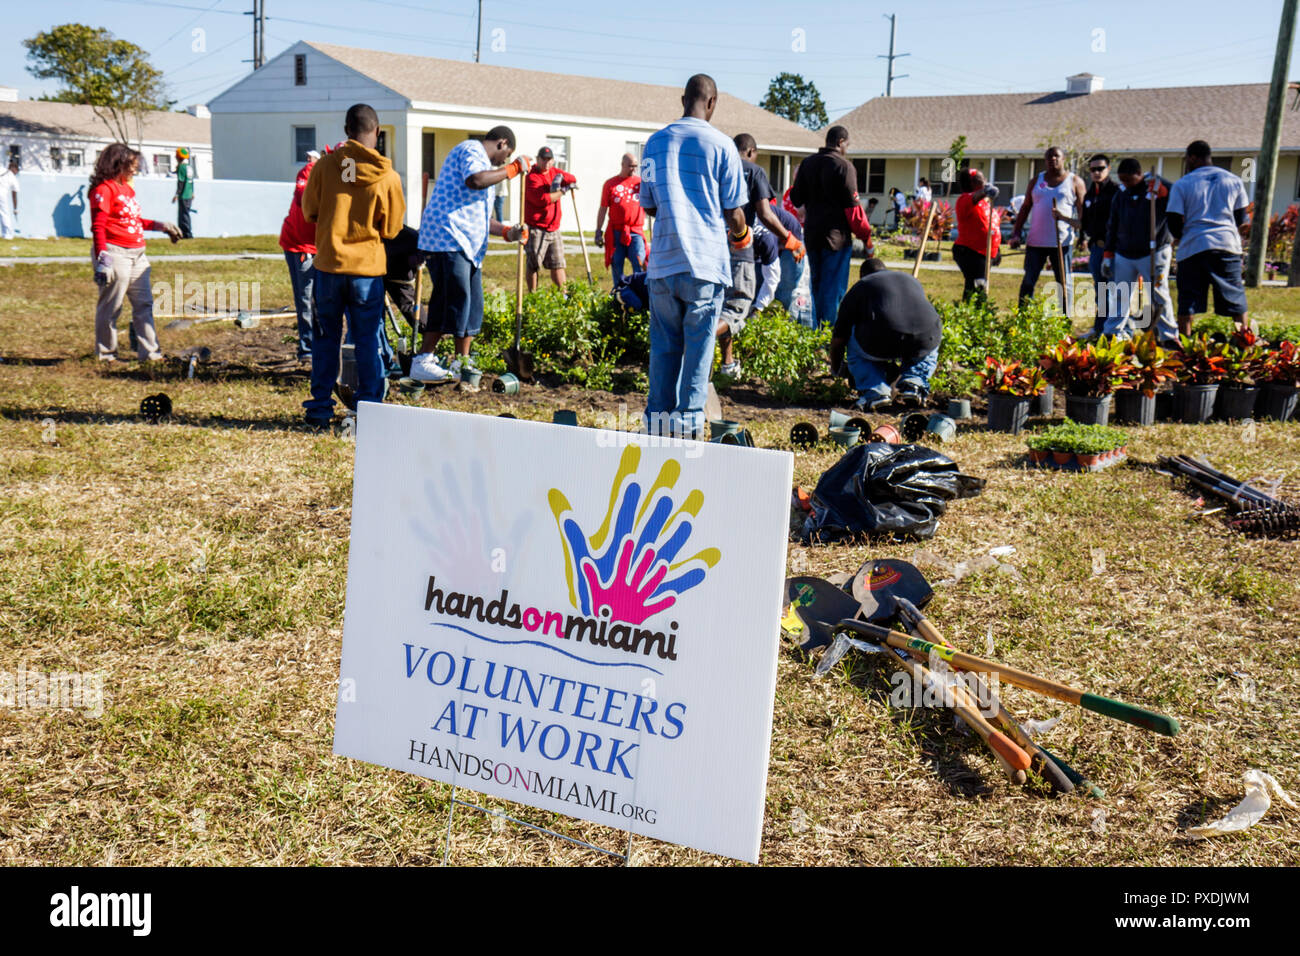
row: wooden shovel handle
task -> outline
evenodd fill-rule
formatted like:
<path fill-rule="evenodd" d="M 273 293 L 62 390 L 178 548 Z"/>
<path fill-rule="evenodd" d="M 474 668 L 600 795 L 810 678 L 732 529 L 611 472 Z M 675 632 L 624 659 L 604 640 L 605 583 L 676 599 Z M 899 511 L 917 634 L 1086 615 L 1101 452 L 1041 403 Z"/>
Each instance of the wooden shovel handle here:
<path fill-rule="evenodd" d="M 996 673 L 1009 683 L 1149 730 L 1171 736 L 1178 734 L 1179 726 L 1175 719 L 1116 700 L 1078 690 L 1013 667 L 948 648 L 867 622 L 847 620 L 840 622 L 840 627 L 852 630 L 901 649 L 913 648 L 927 654 L 934 653 L 957 669 Z"/>

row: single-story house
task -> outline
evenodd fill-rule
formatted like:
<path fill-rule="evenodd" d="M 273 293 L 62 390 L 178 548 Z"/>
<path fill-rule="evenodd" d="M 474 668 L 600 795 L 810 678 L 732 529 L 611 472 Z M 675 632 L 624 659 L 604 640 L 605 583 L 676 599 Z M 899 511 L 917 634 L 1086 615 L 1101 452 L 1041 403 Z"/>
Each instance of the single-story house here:
<path fill-rule="evenodd" d="M 90 106 L 37 100 L 17 100 L 16 89 L 0 86 L 0 164 L 6 165 L 16 157 L 22 173 L 75 173 L 82 169 L 88 177 L 103 148 L 118 140 Z M 172 176 L 175 171 L 175 150 L 183 146 L 189 148 L 197 179 L 210 179 L 213 175 L 210 123 L 204 108 L 195 106 L 189 112 L 151 111 L 144 114 L 139 137 L 129 143 L 143 153 L 140 174 L 144 176 Z"/>
<path fill-rule="evenodd" d="M 911 196 L 920 177 L 926 177 L 937 195 L 944 195 L 945 160 L 955 138 L 966 136 L 965 159 L 983 170 L 1001 190 L 1000 204 L 1024 192 L 1031 179 L 1043 170 L 1042 143 L 1053 131 L 1066 131 L 1074 142 L 1117 159 L 1132 156 L 1172 181 L 1181 175 L 1183 154 L 1188 143 L 1199 138 L 1211 143 L 1216 162 L 1243 178 L 1252 197 L 1269 88 L 1267 84 L 1255 84 L 1104 90 L 1102 78 L 1085 73 L 1068 77 L 1065 91 L 1032 93 L 873 98 L 832 123 L 850 131 L 849 153 L 858 170 L 860 194 L 883 199 L 873 220 L 882 221 L 888 190 L 895 186 Z M 1280 212 L 1300 197 L 1300 116 L 1292 115 L 1289 106 L 1284 118 L 1273 211 Z"/>
<path fill-rule="evenodd" d="M 436 177 L 448 152 L 458 143 L 504 123 L 516 133 L 519 152 L 535 157 L 541 146 L 551 146 L 558 164 L 578 177 L 580 218 L 586 232 L 594 229 L 601 183 L 618 172 L 623 153 L 637 154 L 652 133 L 681 115 L 681 88 L 552 73 L 299 41 L 210 101 L 216 177 L 291 182 L 309 150 L 344 140 L 343 120 L 347 107 L 362 101 L 376 108 L 381 124 L 380 151 L 391 159 L 407 190 L 408 223 L 417 226 L 423 206 L 419 198 Z M 822 144 L 821 135 L 722 92 L 712 123 L 728 135 L 750 132 L 759 143 L 759 158 L 779 190 L 790 184 L 793 167 Z M 518 218 L 515 195 L 507 201 L 507 220 Z M 574 230 L 571 205 L 565 203 L 565 231 Z"/>

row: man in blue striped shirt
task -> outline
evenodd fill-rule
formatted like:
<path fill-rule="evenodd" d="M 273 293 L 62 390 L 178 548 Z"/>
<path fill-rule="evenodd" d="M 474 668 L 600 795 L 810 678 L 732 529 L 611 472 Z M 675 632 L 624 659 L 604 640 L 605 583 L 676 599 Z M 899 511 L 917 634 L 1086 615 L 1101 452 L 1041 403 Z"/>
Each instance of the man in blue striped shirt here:
<path fill-rule="evenodd" d="M 684 116 L 650 136 L 643 151 L 640 203 L 654 219 L 653 244 L 647 275 L 650 298 L 650 365 L 646 416 L 649 433 L 697 437 L 703 436 L 705 398 L 714 351 L 716 325 L 731 278 L 729 240 L 738 251 L 753 244 L 742 208 L 748 199 L 740 158 L 733 141 L 709 124 L 718 100 L 714 79 L 699 73 L 688 80 L 683 97 Z"/>

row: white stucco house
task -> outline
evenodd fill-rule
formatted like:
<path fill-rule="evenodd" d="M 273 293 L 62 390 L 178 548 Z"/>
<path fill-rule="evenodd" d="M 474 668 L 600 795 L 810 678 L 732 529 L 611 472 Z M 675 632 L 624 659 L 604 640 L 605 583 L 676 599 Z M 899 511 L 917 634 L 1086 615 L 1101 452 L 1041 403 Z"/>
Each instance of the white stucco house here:
<path fill-rule="evenodd" d="M 343 121 L 347 107 L 363 101 L 376 109 L 381 123 L 380 151 L 391 159 L 404 184 L 408 202 L 407 222 L 418 225 L 426 191 L 449 151 L 459 142 L 504 123 L 516 133 L 519 151 L 533 157 L 542 145 L 551 145 L 558 163 L 579 178 L 577 197 L 584 230 L 594 228 L 601 184 L 617 173 L 623 152 L 637 154 L 652 132 L 681 115 L 681 88 L 551 73 L 300 41 L 210 101 L 215 176 L 224 179 L 292 181 L 310 149 L 344 140 Z M 712 123 L 729 135 L 750 132 L 759 143 L 760 159 L 778 190 L 790 184 L 793 167 L 823 144 L 820 135 L 723 92 Z M 506 219 L 518 218 L 517 196 L 511 196 Z M 572 206 L 566 203 L 564 229 L 573 230 Z"/>
<path fill-rule="evenodd" d="M 18 158 L 21 173 L 84 173 L 88 177 L 102 149 L 118 140 L 90 106 L 33 100 L 18 100 L 14 87 L 0 87 L 0 165 L 8 165 L 11 159 Z M 203 107 L 191 107 L 192 112 L 152 111 L 144 115 L 139 137 L 128 144 L 142 152 L 141 176 L 174 176 L 176 148 L 189 147 L 197 178 L 210 179 L 214 176 L 209 120 Z"/>

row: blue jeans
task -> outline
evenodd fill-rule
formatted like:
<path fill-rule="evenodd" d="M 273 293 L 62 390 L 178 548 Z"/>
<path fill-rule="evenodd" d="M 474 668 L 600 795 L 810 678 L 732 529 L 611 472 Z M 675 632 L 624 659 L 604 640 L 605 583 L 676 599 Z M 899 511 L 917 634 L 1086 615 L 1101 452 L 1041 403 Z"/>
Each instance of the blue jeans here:
<path fill-rule="evenodd" d="M 384 303 L 383 276 L 357 276 L 317 271 L 315 281 L 315 316 L 311 376 L 311 398 L 303 403 L 308 418 L 327 419 L 332 415 L 334 405 L 333 390 L 339 374 L 343 319 L 346 311 L 349 332 L 354 343 L 358 378 L 357 401 L 382 401 L 384 380 L 380 356 Z"/>
<path fill-rule="evenodd" d="M 703 411 L 714 353 L 715 331 L 727 288 L 725 284 L 699 280 L 687 272 L 648 280 L 650 308 L 649 338 L 650 342 L 649 380 L 646 412 L 651 433 L 663 434 L 670 430 L 662 426 L 666 415 L 671 423 L 671 433 L 689 437 L 703 433 L 704 423 Z"/>
<path fill-rule="evenodd" d="M 851 245 L 835 251 L 823 249 L 808 248 L 807 257 L 811 273 L 812 292 L 816 317 L 820 324 L 833 324 L 837 319 L 839 305 L 846 292 L 852 251 Z"/>
<path fill-rule="evenodd" d="M 930 380 L 937 368 L 938 348 L 911 363 L 899 363 L 895 360 L 879 359 L 868 355 L 862 348 L 855 335 L 850 334 L 845 358 L 859 395 L 870 403 L 879 399 L 889 400 L 892 395 L 890 382 L 894 364 L 902 364 L 902 371 L 898 378 L 898 385 L 908 385 L 928 393 Z"/>
<path fill-rule="evenodd" d="M 1089 240 L 1089 271 L 1093 279 L 1096 308 L 1096 317 L 1094 321 L 1094 331 L 1100 334 L 1104 328 L 1106 316 L 1105 296 L 1101 284 L 1105 281 L 1101 273 L 1102 263 L 1104 259 L 1104 251 L 1099 244 Z"/>
<path fill-rule="evenodd" d="M 286 251 L 284 255 L 289 269 L 297 319 L 297 357 L 301 359 L 308 358 L 312 352 L 313 306 L 313 286 L 316 274 L 313 255 Z"/>
<path fill-rule="evenodd" d="M 799 309 L 794 301 L 796 289 L 809 268 L 807 256 L 796 263 L 792 252 L 783 249 L 780 255 L 781 277 L 776 290 L 775 299 L 783 305 L 794 320 L 807 327 L 816 328 L 815 309 L 811 295 L 808 299 L 807 308 Z"/>
<path fill-rule="evenodd" d="M 505 196 L 498 195 L 494 198 L 493 205 L 493 218 L 500 222 L 504 220 L 504 210 Z"/>
<path fill-rule="evenodd" d="M 620 244 L 616 235 L 613 240 L 613 246 L 611 264 L 612 277 L 616 280 L 623 276 L 624 261 L 631 260 L 633 267 L 633 273 L 644 270 L 646 257 L 644 236 L 632 232 L 629 244 L 625 246 Z"/>

